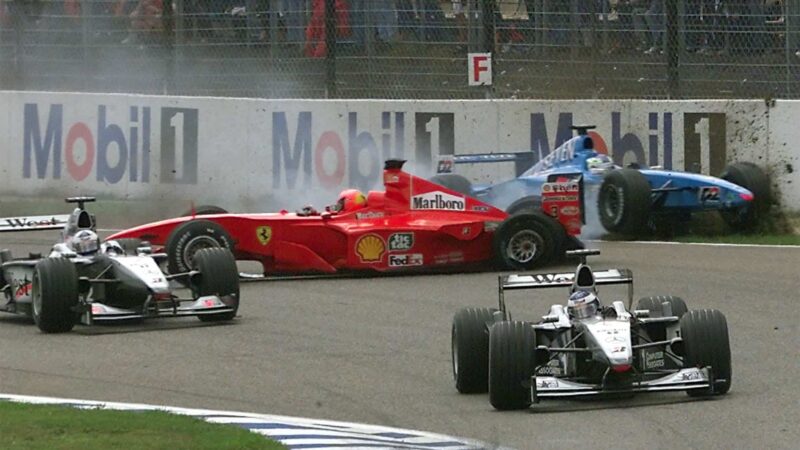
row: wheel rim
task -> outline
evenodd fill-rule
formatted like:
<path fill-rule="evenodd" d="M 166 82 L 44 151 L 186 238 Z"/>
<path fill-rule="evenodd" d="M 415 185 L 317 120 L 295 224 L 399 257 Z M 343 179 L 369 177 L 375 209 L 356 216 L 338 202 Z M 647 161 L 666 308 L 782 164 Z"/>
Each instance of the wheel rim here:
<path fill-rule="evenodd" d="M 604 216 L 612 220 L 614 224 L 618 224 L 620 222 L 622 214 L 621 214 L 624 195 L 621 188 L 619 188 L 612 186 L 608 186 L 604 189 L 603 196 L 603 207 L 602 209 Z"/>
<path fill-rule="evenodd" d="M 541 242 L 541 237 L 535 232 L 531 230 L 523 230 L 513 235 L 506 246 L 506 253 L 511 260 L 524 264 L 533 261 L 538 255 L 538 249 Z"/>
<path fill-rule="evenodd" d="M 203 235 L 205 236 L 198 236 L 193 238 L 187 242 L 183 255 L 183 261 L 187 269 L 190 269 L 194 267 L 194 255 L 200 250 L 208 248 L 215 248 L 222 247 L 219 241 L 212 237 Z"/>
<path fill-rule="evenodd" d="M 39 283 L 39 279 L 38 274 L 34 273 L 32 284 L 32 296 L 33 310 L 34 316 L 38 316 L 41 314 L 42 302 Z"/>

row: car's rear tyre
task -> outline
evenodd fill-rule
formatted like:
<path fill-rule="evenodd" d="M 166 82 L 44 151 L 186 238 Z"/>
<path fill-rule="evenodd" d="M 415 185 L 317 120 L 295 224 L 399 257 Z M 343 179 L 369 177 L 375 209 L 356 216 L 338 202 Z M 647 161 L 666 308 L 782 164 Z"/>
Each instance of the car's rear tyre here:
<path fill-rule="evenodd" d="M 488 391 L 488 373 L 489 333 L 488 329 L 493 320 L 493 313 L 498 309 L 482 308 L 464 308 L 457 312 L 453 320 L 451 335 L 451 350 L 453 374 L 457 390 L 462 394 L 475 393 L 484 393 Z"/>
<path fill-rule="evenodd" d="M 530 380 L 534 369 L 533 352 L 536 345 L 535 332 L 528 323 L 520 321 L 506 321 L 495 323 L 490 329 L 489 344 L 489 397 L 491 405 L 499 410 L 510 410 L 527 408 L 531 405 Z"/>
<path fill-rule="evenodd" d="M 472 195 L 472 186 L 470 181 L 466 178 L 457 174 L 439 174 L 430 178 L 430 181 L 446 188 L 464 195 Z"/>
<path fill-rule="evenodd" d="M 183 212 L 182 216 L 199 216 L 217 214 L 224 214 L 228 213 L 228 211 L 220 207 L 213 205 L 201 205 L 191 209 L 187 210 Z"/>
<path fill-rule="evenodd" d="M 32 313 L 34 321 L 40 330 L 46 333 L 59 333 L 71 331 L 79 317 L 75 308 L 78 304 L 79 299 L 78 276 L 75 265 L 69 259 L 59 258 L 44 258 L 37 263 L 35 267 L 32 282 Z"/>
<path fill-rule="evenodd" d="M 223 247 L 234 251 L 234 242 L 229 234 L 220 224 L 207 220 L 192 220 L 177 227 L 170 233 L 165 246 L 167 254 L 167 270 L 173 274 L 189 272 L 193 266 L 193 258 L 196 252 L 205 248 Z"/>
<path fill-rule="evenodd" d="M 235 259 L 231 251 L 226 248 L 204 248 L 196 252 L 193 259 L 194 269 L 200 272 L 199 282 L 194 288 L 196 296 L 216 295 L 230 302 L 228 306 L 233 307 L 233 311 L 224 313 L 201 315 L 197 316 L 201 321 L 208 322 L 230 321 L 237 315 L 239 304 L 239 295 L 240 289 L 238 272 Z"/>
<path fill-rule="evenodd" d="M 541 213 L 519 213 L 508 218 L 496 229 L 493 241 L 493 248 L 498 263 L 505 268 L 515 270 L 529 270 L 550 262 L 556 256 L 556 252 L 563 252 L 564 244 L 564 233 L 560 224 L 553 219 Z"/>
<path fill-rule="evenodd" d="M 681 318 L 680 326 L 684 347 L 684 368 L 711 366 L 713 378 L 711 390 L 688 390 L 687 394 L 691 396 L 698 396 L 719 395 L 727 393 L 730 389 L 732 372 L 730 347 L 728 330 L 726 318 L 720 311 L 711 309 L 690 310 Z"/>
<path fill-rule="evenodd" d="M 769 211 L 771 200 L 771 187 L 768 176 L 761 168 L 750 162 L 738 162 L 727 166 L 720 175 L 720 178 L 750 190 L 753 194 L 754 198 L 748 207 L 730 210 L 721 210 L 722 219 L 733 229 L 741 232 L 753 232 Z"/>
<path fill-rule="evenodd" d="M 651 187 L 648 181 L 638 170 L 625 168 L 611 171 L 605 177 L 601 185 L 598 197 L 598 212 L 601 223 L 607 231 L 633 236 L 639 235 L 646 230 L 651 207 Z"/>

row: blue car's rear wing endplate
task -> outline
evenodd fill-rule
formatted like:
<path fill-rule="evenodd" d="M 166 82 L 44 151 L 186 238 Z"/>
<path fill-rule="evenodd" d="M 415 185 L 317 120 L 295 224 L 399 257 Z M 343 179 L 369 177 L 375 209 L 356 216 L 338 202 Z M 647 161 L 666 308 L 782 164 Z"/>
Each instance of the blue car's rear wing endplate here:
<path fill-rule="evenodd" d="M 514 162 L 515 166 L 515 176 L 519 176 L 534 164 L 534 152 L 530 151 L 499 153 L 482 153 L 454 155 L 440 155 L 437 167 L 437 173 L 452 173 L 455 164 L 470 164 L 487 163 Z"/>
<path fill-rule="evenodd" d="M 500 310 L 505 313 L 506 310 L 504 298 L 504 292 L 508 290 L 538 289 L 564 287 L 572 287 L 574 283 L 575 273 L 544 273 L 542 274 L 515 275 L 499 276 L 499 302 Z M 633 298 L 633 275 L 631 270 L 626 268 L 618 268 L 599 271 L 594 271 L 594 285 L 628 285 L 628 297 L 629 309 Z"/>

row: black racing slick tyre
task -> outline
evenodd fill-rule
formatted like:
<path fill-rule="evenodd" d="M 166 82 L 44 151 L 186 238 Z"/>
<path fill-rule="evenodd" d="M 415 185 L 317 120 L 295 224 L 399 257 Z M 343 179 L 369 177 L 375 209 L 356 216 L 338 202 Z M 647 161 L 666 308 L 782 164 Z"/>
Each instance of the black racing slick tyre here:
<path fill-rule="evenodd" d="M 499 264 L 504 268 L 514 270 L 529 270 L 550 262 L 556 257 L 556 251 L 563 248 L 564 234 L 560 224 L 553 219 L 541 213 L 521 213 L 509 217 L 496 229 L 493 241 L 494 253 Z"/>
<path fill-rule="evenodd" d="M 472 195 L 472 186 L 470 181 L 466 178 L 457 174 L 438 174 L 429 179 L 430 181 L 451 190 L 464 195 Z"/>
<path fill-rule="evenodd" d="M 664 317 L 663 307 L 663 303 L 667 303 L 670 305 L 672 313 L 671 315 L 680 318 L 688 311 L 685 301 L 681 298 L 676 296 L 652 296 L 648 297 L 645 297 L 638 300 L 636 309 L 641 310 L 650 310 L 650 317 Z"/>
<path fill-rule="evenodd" d="M 490 330 L 489 343 L 489 400 L 493 407 L 499 410 L 506 410 L 523 409 L 529 407 L 531 403 L 530 379 L 535 367 L 533 357 L 534 350 L 536 346 L 535 332 L 528 323 L 520 321 L 502 321 L 494 324 Z"/>
<path fill-rule="evenodd" d="M 462 394 L 477 393 L 484 393 L 488 391 L 489 327 L 493 321 L 493 313 L 498 309 L 482 308 L 464 308 L 457 312 L 453 320 L 451 335 L 451 350 L 453 374 L 457 390 Z"/>
<path fill-rule="evenodd" d="M 210 314 L 197 316 L 201 321 L 208 322 L 231 321 L 236 315 L 238 310 L 240 289 L 238 272 L 235 259 L 230 250 L 218 247 L 202 249 L 195 254 L 193 260 L 193 268 L 200 272 L 199 282 L 194 287 L 196 297 L 214 295 L 218 296 L 229 306 L 233 307 L 233 311 L 224 313 Z"/>
<path fill-rule="evenodd" d="M 731 210 L 721 210 L 722 219 L 733 229 L 742 232 L 751 232 L 755 230 L 760 222 L 768 213 L 771 201 L 771 188 L 768 176 L 761 168 L 752 163 L 746 162 L 738 162 L 727 166 L 720 175 L 720 178 L 738 185 L 751 191 L 754 197 L 750 205 L 744 208 Z"/>
<path fill-rule="evenodd" d="M 71 331 L 79 317 L 76 308 L 79 301 L 78 274 L 75 266 L 70 260 L 63 258 L 44 258 L 37 263 L 35 267 L 32 282 L 33 319 L 40 330 L 46 333 L 59 333 Z"/>
<path fill-rule="evenodd" d="M 165 246 L 167 254 L 167 270 L 173 274 L 190 272 L 193 263 L 193 257 L 197 251 L 206 248 L 224 247 L 233 251 L 234 243 L 230 235 L 220 224 L 207 220 L 192 220 L 177 227 L 170 233 Z"/>
<path fill-rule="evenodd" d="M 611 171 L 606 175 L 601 185 L 598 197 L 598 212 L 601 224 L 607 231 L 627 235 L 635 236 L 640 234 L 646 229 L 651 207 L 651 187 L 648 181 L 638 170 L 625 168 Z"/>
<path fill-rule="evenodd" d="M 183 212 L 182 216 L 199 216 L 217 214 L 224 214 L 228 213 L 228 211 L 220 207 L 212 205 L 201 205 Z"/>
<path fill-rule="evenodd" d="M 720 311 L 711 309 L 690 310 L 681 318 L 680 328 L 684 346 L 684 368 L 696 367 L 700 368 L 710 366 L 713 378 L 711 390 L 688 390 L 687 395 L 694 396 L 721 395 L 726 393 L 730 390 L 732 373 L 729 337 L 726 318 Z"/>

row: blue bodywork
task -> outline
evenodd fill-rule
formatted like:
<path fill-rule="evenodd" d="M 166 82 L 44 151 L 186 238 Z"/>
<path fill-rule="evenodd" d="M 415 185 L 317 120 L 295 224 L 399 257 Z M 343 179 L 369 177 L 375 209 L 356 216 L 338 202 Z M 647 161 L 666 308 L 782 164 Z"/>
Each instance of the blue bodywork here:
<path fill-rule="evenodd" d="M 512 213 L 525 203 L 538 202 L 542 184 L 562 176 L 582 174 L 587 199 L 596 199 L 605 173 L 588 169 L 586 160 L 597 156 L 591 136 L 584 134 L 570 139 L 536 164 L 523 172 L 516 178 L 495 184 L 472 186 L 472 195 L 494 206 Z M 750 190 L 720 178 L 693 173 L 648 168 L 639 170 L 651 185 L 652 213 L 683 215 L 687 217 L 693 212 L 708 210 L 738 209 L 748 207 L 754 196 Z M 518 153 L 459 155 L 452 157 L 454 163 L 520 162 L 522 158 L 530 159 L 531 152 Z M 440 165 L 440 173 L 442 167 L 453 167 L 449 164 Z"/>

